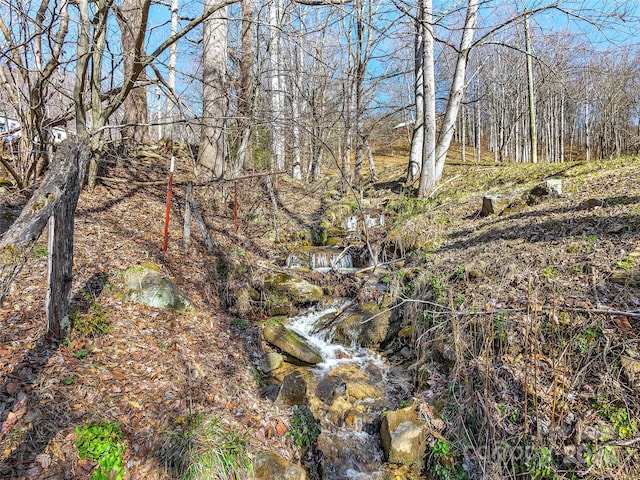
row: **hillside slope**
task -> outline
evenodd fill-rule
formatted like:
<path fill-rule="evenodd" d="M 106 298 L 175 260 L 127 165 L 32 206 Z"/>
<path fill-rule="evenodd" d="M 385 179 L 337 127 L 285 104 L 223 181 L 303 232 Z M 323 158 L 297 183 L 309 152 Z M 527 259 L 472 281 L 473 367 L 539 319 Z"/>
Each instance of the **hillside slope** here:
<path fill-rule="evenodd" d="M 404 161 L 387 157 L 380 162 L 380 180 L 361 194 L 384 202 L 390 223 L 382 236 L 370 239 L 380 250 L 381 260 L 406 256 L 406 263 L 387 277 L 402 291 L 397 309 L 410 333 L 390 349 L 410 346 L 413 356 L 407 363 L 416 378 L 415 397 L 437 406 L 448 427 L 441 433 L 453 447 L 449 455 L 425 459 L 430 466 L 464 465 L 470 478 L 553 478 L 558 475 L 598 478 L 636 478 L 640 376 L 633 373 L 640 360 L 640 287 L 610 282 L 614 274 L 639 268 L 631 253 L 640 243 L 640 159 L 627 159 L 587 164 L 498 166 L 450 165 L 432 201 L 415 201 L 398 188 Z M 197 203 L 216 247 L 210 254 L 195 224 L 190 248 L 182 247 L 182 226 L 188 161 L 178 162 L 168 250 L 161 252 L 164 223 L 166 163 L 161 157 L 134 157 L 128 169 L 109 168 L 94 191 L 83 191 L 76 215 L 74 303 L 79 319 L 109 321 L 105 334 L 88 335 L 75 329 L 67 343 L 58 346 L 45 339 L 46 238 L 44 234 L 1 311 L 0 370 L 1 474 L 3 478 L 89 478 L 93 463 L 77 456 L 75 427 L 108 420 L 122 425 L 126 478 L 174 478 L 176 464 L 163 448 L 177 435 L 187 433 L 199 413 L 213 414 L 231 431 L 244 435 L 249 453 L 266 447 L 295 462 L 300 451 L 286 433 L 289 415 L 261 397 L 257 365 L 266 348 L 259 334 L 260 302 L 238 294 L 260 283 L 266 272 L 280 269 L 289 249 L 317 233 L 322 216 L 335 202 L 355 202 L 336 194 L 334 177 L 310 187 L 282 178 L 275 193 L 259 178 L 197 191 Z M 139 264 L 154 264 L 190 296 L 196 307 L 195 314 L 178 314 L 124 302 L 111 295 L 110 286 L 120 270 Z M 563 197 L 543 199 L 536 205 L 516 205 L 499 216 L 479 217 L 483 194 L 526 192 L 550 176 L 563 179 Z M 514 458 L 514 447 L 536 448 L 529 466 Z M 22 198 L 8 194 L 3 197 L 4 212 L 18 209 Z M 489 446 L 503 445 L 505 456 L 492 459 Z M 234 197 L 238 195 L 237 227 L 234 221 Z M 432 302 L 427 310 L 414 300 Z M 576 461 L 563 463 L 563 455 Z"/>

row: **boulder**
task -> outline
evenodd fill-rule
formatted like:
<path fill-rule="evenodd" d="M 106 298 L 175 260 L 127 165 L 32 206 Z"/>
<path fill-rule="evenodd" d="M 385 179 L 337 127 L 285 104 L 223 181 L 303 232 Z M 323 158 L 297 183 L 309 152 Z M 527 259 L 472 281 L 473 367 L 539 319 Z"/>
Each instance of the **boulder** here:
<path fill-rule="evenodd" d="M 119 281 L 115 284 L 116 289 L 115 293 L 118 298 L 147 306 L 168 309 L 177 312 L 191 312 L 195 310 L 192 303 L 186 295 L 180 291 L 176 285 L 153 264 L 132 266 L 119 274 Z"/>
<path fill-rule="evenodd" d="M 261 451 L 256 457 L 253 462 L 254 470 L 254 480 L 307 480 L 307 474 L 303 468 L 286 460 L 280 456 L 270 451 Z"/>
<path fill-rule="evenodd" d="M 324 297 L 324 293 L 321 287 L 312 284 L 302 278 L 287 274 L 277 274 L 265 278 L 264 282 L 266 291 L 287 296 L 294 304 L 305 305 L 311 304 L 320 301 Z"/>
<path fill-rule="evenodd" d="M 334 375 L 327 375 L 317 384 L 315 396 L 327 405 L 332 405 L 337 397 L 345 393 L 346 389 L 346 385 L 344 381 L 340 376 Z"/>
<path fill-rule="evenodd" d="M 363 303 L 354 308 L 352 308 L 340 316 L 337 321 L 332 321 L 330 325 L 335 325 L 334 338 L 333 340 L 346 346 L 354 344 L 369 348 L 377 348 L 384 342 L 388 335 L 392 314 L 392 310 L 381 310 L 375 302 Z"/>
<path fill-rule="evenodd" d="M 382 371 L 378 367 L 371 365 L 366 369 L 361 368 L 358 364 L 352 363 L 344 363 L 335 368 L 331 375 L 340 377 L 343 383 L 347 398 L 351 401 L 362 400 L 367 400 L 373 404 L 378 403 L 383 401 L 385 394 L 385 388 Z M 340 387 L 341 393 L 343 387 Z"/>
<path fill-rule="evenodd" d="M 307 384 L 301 372 L 295 371 L 284 378 L 276 399 L 275 404 L 281 406 L 286 406 L 303 405 L 307 403 L 306 397 L 307 389 Z"/>
<path fill-rule="evenodd" d="M 410 465 L 421 463 L 426 452 L 428 428 L 424 422 L 419 419 L 415 407 L 407 407 L 402 409 L 387 412 L 383 417 L 380 430 L 381 440 L 384 453 L 388 462 L 396 464 Z"/>
<path fill-rule="evenodd" d="M 558 197 L 562 196 L 562 181 L 559 179 L 549 179 L 544 182 L 537 185 L 526 194 L 526 201 L 529 206 L 535 205 L 548 198 Z"/>
<path fill-rule="evenodd" d="M 292 357 L 306 364 L 316 364 L 323 361 L 322 355 L 312 347 L 300 336 L 280 323 L 274 321 L 264 326 L 263 331 L 263 335 L 266 341 L 280 349 Z"/>
<path fill-rule="evenodd" d="M 260 361 L 260 368 L 264 373 L 268 373 L 279 368 L 283 365 L 284 361 L 283 356 L 278 353 L 274 352 L 270 352 L 263 357 Z"/>
<path fill-rule="evenodd" d="M 513 195 L 499 195 L 489 195 L 483 196 L 483 200 L 481 212 L 481 216 L 488 216 L 492 214 L 500 215 L 504 210 L 512 204 L 517 197 Z"/>

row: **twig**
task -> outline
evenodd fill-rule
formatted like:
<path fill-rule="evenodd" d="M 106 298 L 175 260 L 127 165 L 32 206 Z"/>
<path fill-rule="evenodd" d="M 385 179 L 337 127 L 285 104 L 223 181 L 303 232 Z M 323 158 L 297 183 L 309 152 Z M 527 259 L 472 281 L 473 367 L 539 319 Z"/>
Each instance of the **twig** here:
<path fill-rule="evenodd" d="M 433 198 L 434 194 L 440 189 L 449 183 L 453 181 L 462 176 L 462 174 L 459 174 L 455 176 L 442 183 L 437 187 L 432 190 L 429 195 L 429 198 Z"/>
<path fill-rule="evenodd" d="M 356 271 L 355 274 L 359 274 L 372 270 L 374 270 L 379 267 L 387 265 L 396 263 L 405 260 L 405 257 L 400 257 L 402 258 L 395 259 L 391 261 L 384 262 L 369 266 Z"/>

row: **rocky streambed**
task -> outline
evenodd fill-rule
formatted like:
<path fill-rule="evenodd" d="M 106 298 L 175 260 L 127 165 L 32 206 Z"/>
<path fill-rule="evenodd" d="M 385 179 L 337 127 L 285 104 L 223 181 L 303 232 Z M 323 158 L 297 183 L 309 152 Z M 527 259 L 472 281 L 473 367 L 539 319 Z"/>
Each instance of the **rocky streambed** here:
<path fill-rule="evenodd" d="M 287 292 L 287 299 L 306 307 L 302 313 L 288 317 L 274 317 L 266 322 L 263 331 L 265 339 L 274 349 L 262 359 L 261 369 L 269 377 L 264 391 L 279 407 L 295 409 L 291 435 L 307 436 L 312 422 L 320 429 L 307 450 L 306 473 L 308 477 L 328 480 L 351 479 L 422 479 L 421 469 L 430 431 L 428 419 L 422 413 L 427 410 L 412 400 L 412 379 L 402 354 L 381 351 L 395 334 L 391 295 L 374 275 L 367 279 L 367 288 L 376 293 L 366 302 L 327 298 L 299 277 L 282 275 L 265 283 L 275 292 Z M 279 478 L 266 471 L 260 478 Z"/>

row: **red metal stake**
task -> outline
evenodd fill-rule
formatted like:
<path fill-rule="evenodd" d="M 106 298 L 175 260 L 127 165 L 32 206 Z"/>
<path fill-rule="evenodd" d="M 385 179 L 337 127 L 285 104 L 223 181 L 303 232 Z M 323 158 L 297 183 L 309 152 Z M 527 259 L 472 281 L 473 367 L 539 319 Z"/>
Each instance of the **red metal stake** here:
<path fill-rule="evenodd" d="M 167 249 L 168 236 L 169 222 L 170 208 L 172 192 L 172 188 L 174 167 L 175 158 L 173 155 L 171 158 L 169 174 L 166 207 L 165 223 L 163 243 L 162 247 L 162 251 L 166 251 Z"/>

